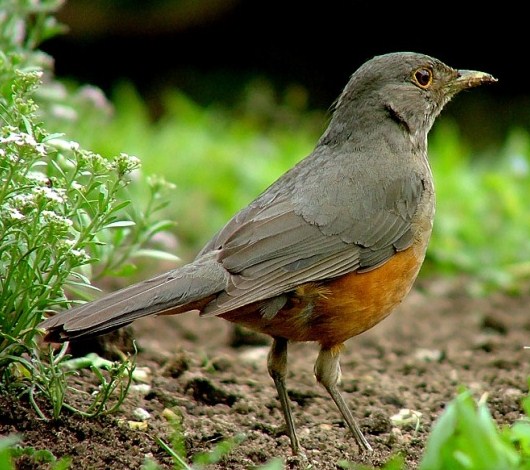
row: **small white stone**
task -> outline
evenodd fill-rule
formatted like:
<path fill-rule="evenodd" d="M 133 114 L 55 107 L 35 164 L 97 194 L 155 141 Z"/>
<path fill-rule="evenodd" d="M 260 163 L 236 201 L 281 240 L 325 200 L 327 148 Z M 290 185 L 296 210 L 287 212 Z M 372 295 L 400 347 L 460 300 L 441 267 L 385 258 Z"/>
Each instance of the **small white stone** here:
<path fill-rule="evenodd" d="M 133 372 L 133 380 L 137 381 L 138 382 L 142 382 L 147 383 L 151 381 L 152 372 L 150 368 L 146 367 L 136 367 Z"/>
<path fill-rule="evenodd" d="M 138 407 L 133 410 L 133 417 L 137 419 L 143 421 L 151 418 L 151 414 L 146 410 L 144 408 Z"/>
<path fill-rule="evenodd" d="M 418 348 L 414 353 L 414 357 L 419 360 L 425 362 L 438 362 L 442 360 L 444 356 L 443 351 L 435 349 Z"/>
<path fill-rule="evenodd" d="M 265 363 L 269 351 L 269 347 L 255 347 L 257 348 L 252 348 L 245 351 L 241 353 L 239 357 L 244 361 L 248 363 L 254 364 L 258 363 L 260 364 Z"/>
<path fill-rule="evenodd" d="M 399 426 L 404 427 L 411 426 L 417 428 L 419 427 L 422 414 L 421 412 L 414 410 L 403 408 L 396 414 L 390 417 L 391 422 L 395 426 Z"/>
<path fill-rule="evenodd" d="M 130 390 L 143 396 L 147 395 L 151 390 L 151 385 L 147 384 L 134 384 L 130 386 Z"/>

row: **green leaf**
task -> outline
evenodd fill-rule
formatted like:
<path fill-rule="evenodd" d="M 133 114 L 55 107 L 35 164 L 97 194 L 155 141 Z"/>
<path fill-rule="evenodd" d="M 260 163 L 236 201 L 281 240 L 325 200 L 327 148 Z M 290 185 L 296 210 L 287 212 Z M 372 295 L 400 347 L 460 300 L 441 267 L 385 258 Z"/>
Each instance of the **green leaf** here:
<path fill-rule="evenodd" d="M 133 256 L 137 258 L 142 257 L 167 261 L 174 262 L 179 262 L 181 261 L 179 257 L 170 253 L 164 251 L 152 249 L 141 249 L 134 251 Z"/>
<path fill-rule="evenodd" d="M 476 404 L 469 392 L 465 391 L 457 396 L 447 407 L 435 424 L 428 439 L 425 452 L 420 464 L 419 470 L 483 470 L 516 469 L 520 459 L 514 447 L 503 439 L 494 422 L 485 403 Z"/>
<path fill-rule="evenodd" d="M 245 440 L 246 438 L 244 434 L 239 434 L 235 436 L 235 437 L 223 440 L 218 443 L 208 452 L 202 452 L 197 454 L 193 457 L 193 461 L 194 465 L 208 465 L 218 463 L 222 458 L 230 453 L 234 447 L 235 447 Z"/>
<path fill-rule="evenodd" d="M 9 436 L 0 438 L 0 470 L 13 470 L 14 468 L 12 458 L 11 450 L 14 445 L 21 441 L 20 437 L 16 435 L 7 435 Z"/>
<path fill-rule="evenodd" d="M 527 419 L 516 422 L 513 426 L 510 431 L 509 436 L 512 441 L 516 444 L 522 454 L 528 459 L 530 459 L 530 421 Z"/>
<path fill-rule="evenodd" d="M 113 222 L 104 226 L 103 229 L 118 228 L 126 227 L 130 227 L 135 225 L 135 222 L 126 220 L 122 220 L 124 221 L 119 221 Z"/>

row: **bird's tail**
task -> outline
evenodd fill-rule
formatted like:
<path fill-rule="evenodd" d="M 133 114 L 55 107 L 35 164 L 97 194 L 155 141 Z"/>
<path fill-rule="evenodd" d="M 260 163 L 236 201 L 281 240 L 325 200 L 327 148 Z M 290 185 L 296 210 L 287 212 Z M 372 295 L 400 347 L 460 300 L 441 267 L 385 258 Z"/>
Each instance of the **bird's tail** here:
<path fill-rule="evenodd" d="M 180 268 L 117 291 L 92 302 L 59 313 L 43 321 L 39 326 L 47 331 L 45 340 L 59 342 L 96 336 L 115 330 L 128 324 L 139 318 L 151 315 L 179 313 L 196 309 L 201 310 L 208 303 L 215 298 L 216 294 L 226 288 L 229 274 L 216 259 L 216 252 L 209 252 L 193 262 Z"/>

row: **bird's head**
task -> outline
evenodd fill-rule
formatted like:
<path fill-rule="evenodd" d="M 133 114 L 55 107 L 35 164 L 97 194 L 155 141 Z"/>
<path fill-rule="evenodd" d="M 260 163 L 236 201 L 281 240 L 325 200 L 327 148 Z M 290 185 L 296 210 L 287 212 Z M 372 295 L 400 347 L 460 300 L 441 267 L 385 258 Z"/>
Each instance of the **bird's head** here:
<path fill-rule="evenodd" d="M 424 141 L 436 118 L 450 99 L 462 90 L 497 81 L 492 75 L 483 72 L 468 70 L 457 70 L 430 56 L 409 52 L 399 52 L 377 56 L 363 64 L 352 76 L 336 103 L 330 128 L 344 131 L 343 139 L 349 134 L 348 130 L 357 127 L 362 133 L 371 127 L 379 126 L 382 119 L 390 118 L 414 139 Z"/>

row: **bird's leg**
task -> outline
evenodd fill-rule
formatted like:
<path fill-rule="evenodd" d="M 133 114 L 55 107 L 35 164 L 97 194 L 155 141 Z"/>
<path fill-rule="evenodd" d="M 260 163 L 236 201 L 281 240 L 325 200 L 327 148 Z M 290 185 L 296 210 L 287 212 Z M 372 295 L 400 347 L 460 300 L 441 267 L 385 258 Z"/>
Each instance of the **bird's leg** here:
<path fill-rule="evenodd" d="M 315 364 L 314 370 L 317 381 L 324 386 L 327 391 L 334 401 L 352 433 L 359 447 L 363 451 L 372 451 L 372 448 L 362 433 L 344 399 L 340 393 L 337 386 L 340 380 L 341 372 L 339 361 L 342 345 L 331 348 L 322 348 Z"/>
<path fill-rule="evenodd" d="M 274 382 L 277 390 L 286 425 L 286 431 L 291 442 L 293 454 L 297 454 L 299 450 L 299 444 L 295 428 L 285 382 L 285 378 L 287 371 L 287 341 L 285 338 L 277 337 L 273 339 L 273 343 L 268 355 L 268 371 Z"/>

